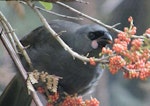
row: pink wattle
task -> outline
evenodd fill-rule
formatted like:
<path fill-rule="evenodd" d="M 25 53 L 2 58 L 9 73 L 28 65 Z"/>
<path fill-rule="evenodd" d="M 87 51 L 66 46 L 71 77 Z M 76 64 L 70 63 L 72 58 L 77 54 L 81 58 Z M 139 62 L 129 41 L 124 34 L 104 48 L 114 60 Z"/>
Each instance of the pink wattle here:
<path fill-rule="evenodd" d="M 93 40 L 91 44 L 91 45 L 93 49 L 97 49 L 98 48 L 98 44 L 96 40 Z"/>

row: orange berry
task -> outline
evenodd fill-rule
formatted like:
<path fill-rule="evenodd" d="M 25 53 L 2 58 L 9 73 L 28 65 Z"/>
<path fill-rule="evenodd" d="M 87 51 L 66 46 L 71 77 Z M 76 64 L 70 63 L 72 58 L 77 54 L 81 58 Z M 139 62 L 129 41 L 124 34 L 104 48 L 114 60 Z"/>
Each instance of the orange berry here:
<path fill-rule="evenodd" d="M 90 64 L 94 66 L 96 65 L 96 62 L 95 62 L 93 57 L 90 57 L 89 60 Z"/>
<path fill-rule="evenodd" d="M 133 19 L 131 15 L 128 19 L 128 23 L 129 22 L 133 21 Z"/>
<path fill-rule="evenodd" d="M 124 32 L 128 32 L 129 29 L 126 27 L 124 27 Z"/>
<path fill-rule="evenodd" d="M 150 34 L 150 28 L 148 28 L 145 32 L 145 33 Z"/>
<path fill-rule="evenodd" d="M 86 100 L 85 102 L 85 106 L 99 106 L 100 105 L 99 101 L 95 98 L 90 99 L 92 100 Z"/>
<path fill-rule="evenodd" d="M 136 34 L 136 29 L 132 29 L 130 33 L 132 35 Z"/>
<path fill-rule="evenodd" d="M 131 43 L 132 47 L 130 47 L 134 50 L 138 50 L 141 46 L 142 44 L 142 40 L 140 39 L 134 39 Z"/>
<path fill-rule="evenodd" d="M 114 44 L 113 46 L 113 50 L 117 53 L 122 53 L 122 52 L 127 50 L 127 46 L 125 44 L 125 46 L 122 44 Z"/>
<path fill-rule="evenodd" d="M 122 67 L 126 65 L 126 61 L 120 56 L 114 56 L 110 58 L 109 61 L 109 68 L 111 73 L 114 74 L 117 72 L 118 72 L 118 70 L 122 68 Z"/>
<path fill-rule="evenodd" d="M 112 50 L 109 49 L 111 48 L 107 48 L 103 47 L 102 49 L 102 53 L 105 54 L 112 54 Z"/>

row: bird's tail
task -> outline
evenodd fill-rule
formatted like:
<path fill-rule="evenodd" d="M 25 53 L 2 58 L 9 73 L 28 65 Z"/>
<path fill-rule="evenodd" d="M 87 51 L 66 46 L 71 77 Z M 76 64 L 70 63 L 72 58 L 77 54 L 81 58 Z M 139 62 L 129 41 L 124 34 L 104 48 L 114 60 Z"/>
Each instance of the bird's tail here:
<path fill-rule="evenodd" d="M 30 106 L 32 99 L 30 95 L 28 95 L 28 90 L 25 84 L 26 84 L 19 74 L 16 74 L 7 86 L 4 91 L 0 97 L 0 106 Z"/>

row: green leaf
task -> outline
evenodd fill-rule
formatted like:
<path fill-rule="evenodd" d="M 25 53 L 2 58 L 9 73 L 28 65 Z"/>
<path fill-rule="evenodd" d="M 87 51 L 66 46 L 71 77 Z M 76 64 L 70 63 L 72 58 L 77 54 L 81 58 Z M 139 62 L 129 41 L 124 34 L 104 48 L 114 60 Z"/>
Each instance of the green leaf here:
<path fill-rule="evenodd" d="M 38 2 L 47 10 L 51 10 L 53 7 L 52 3 L 45 2 L 41 1 Z"/>

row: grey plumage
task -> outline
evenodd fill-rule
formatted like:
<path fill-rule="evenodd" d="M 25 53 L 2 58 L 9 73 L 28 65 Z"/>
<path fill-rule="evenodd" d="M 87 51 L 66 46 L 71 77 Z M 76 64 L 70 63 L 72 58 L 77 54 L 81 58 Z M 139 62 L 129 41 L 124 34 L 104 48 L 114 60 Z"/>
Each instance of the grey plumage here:
<path fill-rule="evenodd" d="M 94 83 L 99 77 L 101 75 L 101 71 L 98 65 L 92 67 L 89 63 L 85 65 L 83 62 L 77 59 L 74 60 L 72 56 L 66 51 L 62 48 L 62 47 L 50 34 L 46 29 L 46 28 L 42 26 L 36 29 L 30 33 L 21 40 L 21 43 L 25 46 L 29 46 L 26 50 L 30 57 L 34 68 L 39 70 L 40 71 L 46 71 L 50 74 L 53 74 L 58 76 L 63 77 L 59 84 L 63 89 L 66 92 L 70 94 L 79 93 L 77 94 L 82 94 L 88 90 Z M 82 55 L 86 55 L 88 52 L 91 56 L 95 56 L 97 57 L 99 53 L 104 46 L 109 43 L 108 41 L 112 40 L 111 36 L 105 28 L 98 25 L 82 25 L 67 21 L 61 20 L 55 20 L 50 23 L 50 24 L 53 29 L 58 33 L 61 33 L 60 37 L 75 51 Z M 21 55 L 21 59 L 26 70 L 29 70 L 29 68 L 25 61 L 23 57 Z M 91 41 L 95 41 L 96 47 L 94 44 L 94 48 Z"/>

